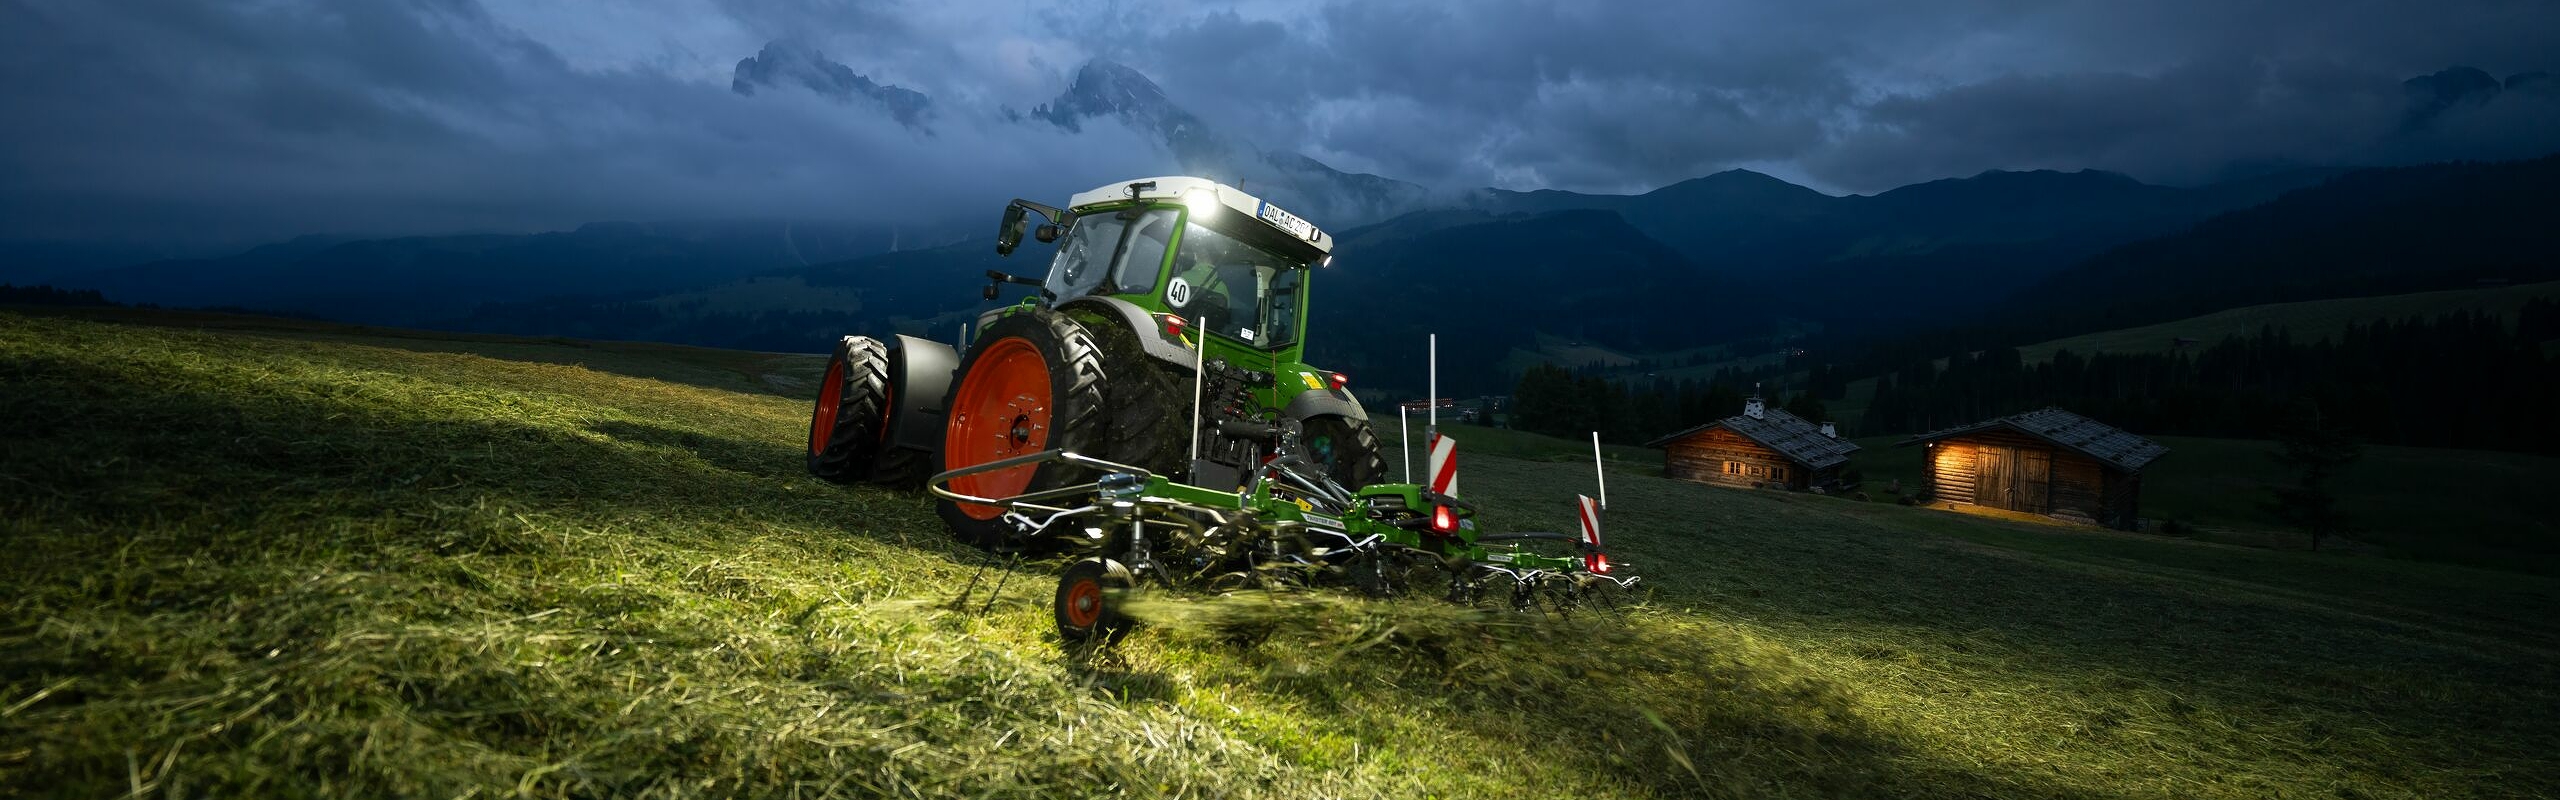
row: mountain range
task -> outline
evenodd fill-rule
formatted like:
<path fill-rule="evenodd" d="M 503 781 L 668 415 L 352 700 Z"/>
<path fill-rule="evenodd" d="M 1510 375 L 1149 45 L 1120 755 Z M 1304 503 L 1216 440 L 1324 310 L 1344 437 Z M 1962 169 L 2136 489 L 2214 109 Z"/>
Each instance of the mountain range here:
<path fill-rule="evenodd" d="M 1445 368 L 1501 389 L 1501 365 L 1548 335 L 1628 353 L 1660 353 L 1796 329 L 1879 336 L 1920 327 L 1992 325 L 2049 336 L 2223 304 L 2441 286 L 2494 274 L 2522 278 L 2549 271 L 2549 242 L 2530 238 L 2555 207 L 2550 160 L 2381 170 L 2295 169 L 2196 187 L 2158 186 L 2110 172 L 1994 171 L 1863 195 L 1832 196 L 1755 172 L 1734 169 L 1631 195 L 1489 189 L 1437 195 L 1413 184 L 1341 170 L 1218 131 L 1133 68 L 1099 59 L 1081 66 L 1058 96 L 1010 119 L 1069 131 L 1107 121 L 1160 139 L 1171 171 L 1211 175 L 1305 214 L 1337 233 L 1337 263 L 1318 278 L 1311 346 L 1320 362 L 1375 375 L 1420 371 L 1411 341 L 1439 331 Z M 597 223 L 570 232 L 351 240 L 310 236 L 219 258 L 165 260 L 80 275 L 63 286 L 99 289 L 115 301 L 265 309 L 367 322 L 533 334 L 658 340 L 769 350 L 813 350 L 849 331 L 941 333 L 975 313 L 984 270 L 1040 274 L 1040 247 L 1003 260 L 973 222 L 906 231 L 841 222 L 738 220 L 721 222 Z M 762 92 L 804 90 L 875 109 L 911 126 L 932 125 L 932 98 L 861 75 L 811 49 L 777 41 L 738 65 L 732 88 L 748 103 Z M 2504 81 L 2452 70 L 2410 81 L 2413 109 L 2472 101 L 2484 91 L 2546 91 L 2550 80 L 2526 74 Z"/>

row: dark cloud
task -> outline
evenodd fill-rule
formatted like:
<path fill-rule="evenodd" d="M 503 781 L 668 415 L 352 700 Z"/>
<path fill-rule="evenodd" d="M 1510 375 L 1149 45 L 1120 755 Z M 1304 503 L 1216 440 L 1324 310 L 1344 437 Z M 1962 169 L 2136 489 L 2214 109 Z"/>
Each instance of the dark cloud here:
<path fill-rule="evenodd" d="M 2234 163 L 2340 163 L 2388 135 L 2402 104 L 2397 84 L 2387 76 L 2351 70 L 2241 62 L 2185 64 L 2157 75 L 2098 73 L 2006 76 L 1926 94 L 1892 94 L 1863 106 L 1859 122 L 1805 157 L 1812 174 L 1844 186 L 1888 186 L 1991 169 L 2107 169 L 2158 181 L 2189 182 L 2213 178 Z"/>
<path fill-rule="evenodd" d="M 162 234 L 241 243 L 312 231 L 390 233 L 561 228 L 591 220 L 767 216 L 928 223 L 1033 190 L 1061 193 L 1151 165 L 1142 139 L 1125 129 L 1093 128 L 1076 136 L 957 116 L 929 137 L 907 129 L 886 110 L 793 90 L 740 98 L 724 80 L 687 80 L 647 67 L 586 71 L 468 3 L 100 4 L 7 5 L 0 45 L 14 62 L 0 97 L 19 121 L 0 160 L 0 239 L 64 239 Z"/>
<path fill-rule="evenodd" d="M 2560 92 L 2525 74 L 2550 69 L 2560 9 L 2546 2 L 2040 2 L 1973 0 L 1930 2 L 1283 2 L 1115 3 L 1092 0 L 641 0 L 593 4 L 283 0 L 271 2 L 0 0 L 0 99 L 12 116 L 0 154 L 0 238 L 190 237 L 244 241 L 312 231 L 379 233 L 556 228 L 594 219 L 759 216 L 927 220 L 1165 168 L 1162 139 L 1106 122 L 1069 129 L 1022 121 L 1097 56 L 1125 64 L 1162 86 L 1172 102 L 1229 138 L 1431 186 L 1641 190 L 1743 164 L 1847 192 L 2000 168 L 2112 169 L 2152 181 L 2197 181 L 2264 166 L 2520 156 L 2560 149 Z M 779 39 L 805 46 L 853 103 L 786 80 L 742 98 L 738 65 Z M 2402 84 L 2462 64 L 2483 70 L 2451 96 Z"/>

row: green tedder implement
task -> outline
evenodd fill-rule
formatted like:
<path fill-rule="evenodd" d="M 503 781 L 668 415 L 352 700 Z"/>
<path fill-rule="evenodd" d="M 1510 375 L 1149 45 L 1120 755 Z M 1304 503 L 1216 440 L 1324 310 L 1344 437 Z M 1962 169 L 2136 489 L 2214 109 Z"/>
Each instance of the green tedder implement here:
<path fill-rule="evenodd" d="M 1237 189 L 1199 178 L 1164 177 L 1103 186 L 1074 196 L 1064 209 L 1019 199 L 1006 206 L 996 248 L 1009 256 L 1028 234 L 1057 248 L 1044 279 L 989 272 L 988 300 L 1004 282 L 1038 286 L 1038 295 L 980 315 L 973 340 L 960 347 L 911 336 L 844 337 L 830 360 L 812 416 L 807 465 L 821 479 L 927 487 L 956 537 L 994 552 L 1068 555 L 1056 596 L 1057 628 L 1067 641 L 1115 641 L 1130 625 L 1116 608 L 1123 591 L 1150 586 L 1228 590 L 1340 583 L 1380 596 L 1432 593 L 1462 602 L 1505 602 L 1518 609 L 1613 607 L 1636 579 L 1619 576 L 1601 549 L 1595 509 L 1584 503 L 1581 534 L 1477 532 L 1474 506 L 1456 497 L 1451 449 L 1435 437 L 1428 484 L 1387 483 L 1376 437 L 1345 376 L 1304 362 L 1310 281 L 1330 260 L 1333 238 L 1309 222 Z M 1531 548 L 1547 541 L 1572 555 L 1540 555 Z"/>

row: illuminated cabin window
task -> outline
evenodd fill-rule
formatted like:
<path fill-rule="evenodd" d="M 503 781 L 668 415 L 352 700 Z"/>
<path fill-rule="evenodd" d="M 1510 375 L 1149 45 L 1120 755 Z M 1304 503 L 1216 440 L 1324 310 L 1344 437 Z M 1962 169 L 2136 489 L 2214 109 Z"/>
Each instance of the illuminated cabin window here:
<path fill-rule="evenodd" d="M 1741 462 L 1733 461 L 1727 461 L 1725 464 L 1725 473 L 1732 475 L 1739 475 L 1743 474 L 1744 466 Z"/>

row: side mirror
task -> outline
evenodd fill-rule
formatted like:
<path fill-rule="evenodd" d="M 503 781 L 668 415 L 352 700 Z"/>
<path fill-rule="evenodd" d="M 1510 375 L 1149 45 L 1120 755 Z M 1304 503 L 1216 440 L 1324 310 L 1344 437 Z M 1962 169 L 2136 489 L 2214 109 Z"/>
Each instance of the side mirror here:
<path fill-rule="evenodd" d="M 997 253 L 1001 256 L 1008 256 L 1019 244 L 1025 231 L 1027 210 L 1019 204 L 1006 206 L 1000 226 L 997 245 Z"/>
<path fill-rule="evenodd" d="M 1034 229 L 1034 236 L 1037 241 L 1043 243 L 1054 243 L 1058 238 L 1061 232 L 1061 226 L 1054 224 L 1043 224 Z"/>

